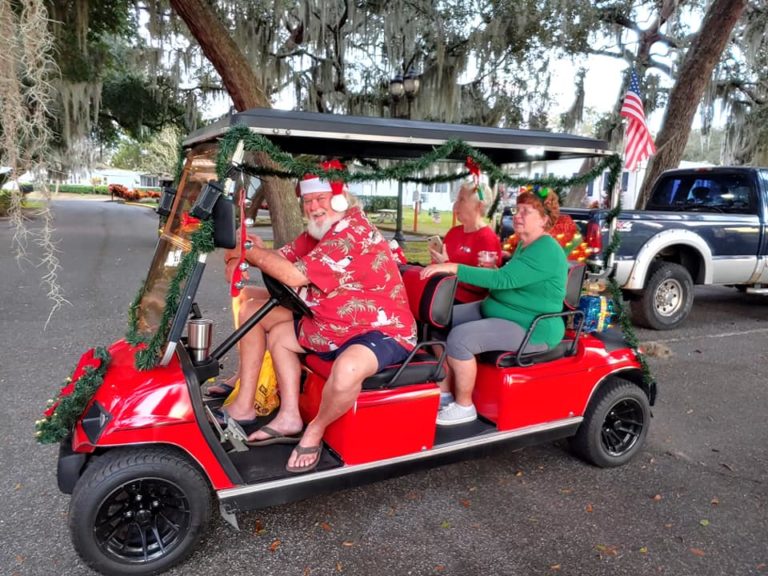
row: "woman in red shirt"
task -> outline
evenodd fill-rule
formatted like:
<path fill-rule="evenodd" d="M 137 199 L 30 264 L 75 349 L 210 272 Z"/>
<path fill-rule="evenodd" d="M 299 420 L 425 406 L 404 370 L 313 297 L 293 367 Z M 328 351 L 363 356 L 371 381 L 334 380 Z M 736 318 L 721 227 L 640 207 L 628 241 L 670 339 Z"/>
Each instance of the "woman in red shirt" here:
<path fill-rule="evenodd" d="M 446 234 L 441 252 L 430 249 L 432 263 L 444 263 L 448 262 L 472 266 L 495 267 L 501 263 L 501 244 L 499 238 L 485 220 L 485 211 L 491 200 L 491 190 L 485 185 L 466 182 L 461 185 L 454 207 L 454 211 L 460 224 L 450 229 Z M 485 289 L 459 282 L 455 297 L 456 303 L 467 303 L 481 300 L 488 294 Z M 495 253 L 495 262 L 480 261 L 479 252 L 488 252 Z"/>

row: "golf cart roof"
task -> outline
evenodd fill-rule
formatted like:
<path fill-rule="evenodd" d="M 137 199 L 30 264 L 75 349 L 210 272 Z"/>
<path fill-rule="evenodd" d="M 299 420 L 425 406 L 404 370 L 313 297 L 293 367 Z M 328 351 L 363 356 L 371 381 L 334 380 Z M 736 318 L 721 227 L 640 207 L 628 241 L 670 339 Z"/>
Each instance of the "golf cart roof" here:
<path fill-rule="evenodd" d="M 335 156 L 344 157 L 405 159 L 419 157 L 449 140 L 458 139 L 487 155 L 497 165 L 513 163 L 602 156 L 612 153 L 605 141 L 561 133 L 385 118 L 349 116 L 257 108 L 228 116 L 189 135 L 183 144 L 187 147 L 221 138 L 232 126 L 245 126 L 254 132 L 266 136 L 285 151 L 291 153 L 326 155 L 331 151 Z"/>

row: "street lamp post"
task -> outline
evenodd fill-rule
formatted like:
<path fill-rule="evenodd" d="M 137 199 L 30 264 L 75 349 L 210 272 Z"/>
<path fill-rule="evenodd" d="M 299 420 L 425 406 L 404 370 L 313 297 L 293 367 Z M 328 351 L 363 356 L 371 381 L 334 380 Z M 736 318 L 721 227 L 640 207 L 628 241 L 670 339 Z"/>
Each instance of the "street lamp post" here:
<path fill-rule="evenodd" d="M 411 105 L 420 88 L 420 80 L 418 75 L 414 72 L 412 68 L 409 68 L 404 76 L 399 73 L 390 80 L 389 88 L 392 104 L 390 111 L 391 116 L 395 118 L 399 117 L 398 112 L 399 104 L 404 95 L 407 102 L 407 110 L 405 118 L 410 119 L 411 113 Z M 405 238 L 402 229 L 403 184 L 400 180 L 398 183 L 398 194 L 396 218 L 396 227 L 394 238 L 402 248 L 405 244 Z"/>

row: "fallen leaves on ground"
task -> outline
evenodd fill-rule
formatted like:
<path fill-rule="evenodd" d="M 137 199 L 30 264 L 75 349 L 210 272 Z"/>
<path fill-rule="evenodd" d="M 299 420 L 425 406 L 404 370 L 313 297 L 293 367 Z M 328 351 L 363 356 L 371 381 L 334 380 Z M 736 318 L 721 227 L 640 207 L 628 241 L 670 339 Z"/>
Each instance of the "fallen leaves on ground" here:
<path fill-rule="evenodd" d="M 709 526 L 710 522 L 708 519 L 702 519 L 698 522 L 701 526 L 705 527 Z"/>
<path fill-rule="evenodd" d="M 270 544 L 269 549 L 270 552 L 274 552 L 279 548 L 281 544 L 281 540 L 280 539 L 276 539 Z"/>
<path fill-rule="evenodd" d="M 255 522 L 254 529 L 253 531 L 255 535 L 259 536 L 263 535 L 266 531 L 261 520 L 257 519 Z"/>
<path fill-rule="evenodd" d="M 652 497 L 653 502 L 654 501 L 657 502 L 662 500 L 663 498 L 661 494 L 657 494 Z"/>
<path fill-rule="evenodd" d="M 643 547 L 639 548 L 639 552 L 642 554 L 647 554 L 648 552 L 648 548 L 645 546 L 641 546 Z"/>
<path fill-rule="evenodd" d="M 618 556 L 618 549 L 616 546 L 599 544 L 594 547 L 603 555 L 614 557 Z"/>
<path fill-rule="evenodd" d="M 718 506 L 720 503 L 719 499 L 717 497 L 713 497 L 710 502 L 711 505 L 714 506 Z"/>
<path fill-rule="evenodd" d="M 703 557 L 706 555 L 704 550 L 703 550 L 699 548 L 692 547 L 689 549 L 692 554 L 698 557 Z"/>
<path fill-rule="evenodd" d="M 458 501 L 463 507 L 468 508 L 472 505 L 471 504 L 470 500 L 466 499 L 462 499 Z"/>
<path fill-rule="evenodd" d="M 331 525 L 327 522 L 326 523 L 325 521 L 321 523 L 320 526 L 324 531 L 329 532 L 332 530 L 332 529 Z"/>
<path fill-rule="evenodd" d="M 549 566 L 550 570 L 557 571 L 559 571 L 561 568 L 561 564 L 553 564 Z"/>
<path fill-rule="evenodd" d="M 592 513 L 593 511 L 593 507 L 591 503 L 588 503 L 585 508 L 585 511 L 588 513 Z"/>
<path fill-rule="evenodd" d="M 346 540 L 342 542 L 342 546 L 347 547 L 352 547 L 354 546 L 354 542 L 352 541 Z"/>
<path fill-rule="evenodd" d="M 441 528 L 446 529 L 450 528 L 451 527 L 451 523 L 447 520 L 443 520 L 441 523 Z"/>

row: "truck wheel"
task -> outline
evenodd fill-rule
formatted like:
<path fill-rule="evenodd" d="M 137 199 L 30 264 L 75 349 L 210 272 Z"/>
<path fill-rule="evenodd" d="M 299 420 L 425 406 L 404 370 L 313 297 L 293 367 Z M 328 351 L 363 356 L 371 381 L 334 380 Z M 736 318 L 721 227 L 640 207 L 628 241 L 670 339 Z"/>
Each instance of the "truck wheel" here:
<path fill-rule="evenodd" d="M 194 549 L 210 518 L 211 507 L 210 488 L 200 471 L 184 456 L 169 448 L 144 448 L 140 449 L 117 449 L 93 460 L 75 486 L 69 508 L 69 527 L 75 550 L 92 569 L 105 574 L 127 576 L 158 574 L 184 560 Z"/>
<path fill-rule="evenodd" d="M 636 384 L 620 378 L 612 377 L 603 385 L 589 404 L 583 420 L 575 436 L 570 439 L 571 447 L 578 456 L 590 463 L 603 468 L 623 465 L 639 452 L 647 435 L 650 422 L 650 409 L 647 396 Z"/>
<path fill-rule="evenodd" d="M 635 324 L 658 330 L 666 330 L 674 328 L 683 322 L 690 312 L 693 302 L 693 281 L 687 269 L 676 263 L 657 261 L 651 265 L 645 287 L 639 299 L 631 301 L 632 318 Z"/>

